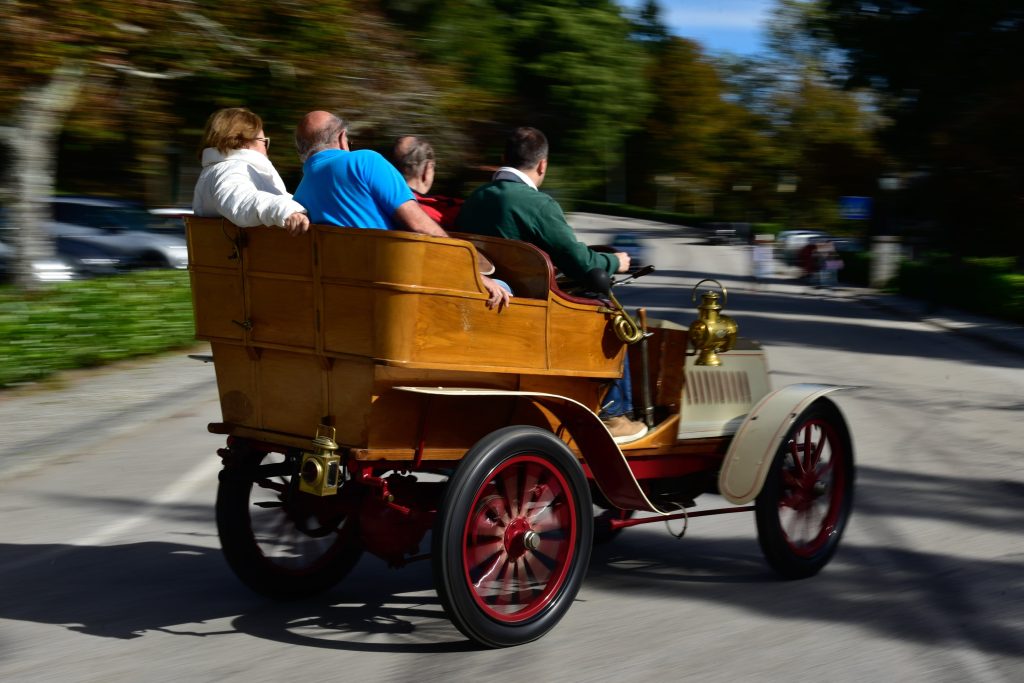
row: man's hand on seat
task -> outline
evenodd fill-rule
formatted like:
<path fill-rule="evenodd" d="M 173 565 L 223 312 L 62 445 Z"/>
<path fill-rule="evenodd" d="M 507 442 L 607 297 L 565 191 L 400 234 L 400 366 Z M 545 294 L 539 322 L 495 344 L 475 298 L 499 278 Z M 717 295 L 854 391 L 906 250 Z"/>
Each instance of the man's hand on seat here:
<path fill-rule="evenodd" d="M 498 311 L 507 306 L 511 297 L 510 293 L 491 278 L 481 275 L 483 282 L 489 293 L 489 298 L 486 305 L 488 309 L 492 309 L 497 308 Z"/>

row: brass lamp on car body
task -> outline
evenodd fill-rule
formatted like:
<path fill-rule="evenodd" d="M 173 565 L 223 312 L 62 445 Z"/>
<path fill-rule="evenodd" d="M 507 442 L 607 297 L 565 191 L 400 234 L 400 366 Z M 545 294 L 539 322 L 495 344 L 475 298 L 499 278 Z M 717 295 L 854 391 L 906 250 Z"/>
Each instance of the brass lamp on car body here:
<path fill-rule="evenodd" d="M 319 496 L 333 495 L 337 493 L 341 478 L 340 467 L 340 457 L 336 452 L 338 445 L 334 440 L 335 428 L 319 425 L 315 437 L 312 441 L 314 448 L 314 453 L 304 452 L 300 469 L 300 482 L 299 487 L 301 491 Z"/>
<path fill-rule="evenodd" d="M 722 361 L 717 354 L 733 348 L 737 336 L 738 326 L 732 318 L 720 313 L 722 305 L 718 303 L 719 294 L 711 289 L 702 293 L 702 301 L 698 307 L 699 317 L 689 328 L 689 340 L 698 354 L 695 365 L 720 366 Z M 705 282 L 713 282 L 721 290 L 723 303 L 727 301 L 727 290 L 716 280 L 704 279 L 694 287 L 691 299 L 695 303 L 698 287 Z"/>

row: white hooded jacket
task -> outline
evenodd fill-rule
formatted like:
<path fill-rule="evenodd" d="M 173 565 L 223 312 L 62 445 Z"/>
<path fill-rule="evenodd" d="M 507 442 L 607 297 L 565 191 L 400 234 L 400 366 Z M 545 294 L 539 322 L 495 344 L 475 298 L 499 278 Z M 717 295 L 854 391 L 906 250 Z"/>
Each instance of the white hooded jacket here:
<path fill-rule="evenodd" d="M 214 148 L 205 148 L 201 160 L 203 168 L 194 189 L 193 210 L 198 217 L 223 217 L 240 227 L 250 227 L 262 225 L 283 227 L 286 218 L 296 212 L 306 213 L 305 208 L 291 198 L 291 194 L 286 192 L 284 182 L 268 158 L 259 152 L 247 149 L 230 150 L 226 156 Z"/>

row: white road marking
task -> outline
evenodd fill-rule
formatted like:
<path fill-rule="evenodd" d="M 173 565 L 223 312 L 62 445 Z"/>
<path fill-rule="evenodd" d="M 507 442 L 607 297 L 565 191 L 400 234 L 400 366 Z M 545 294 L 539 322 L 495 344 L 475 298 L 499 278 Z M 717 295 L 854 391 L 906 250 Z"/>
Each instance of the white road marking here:
<path fill-rule="evenodd" d="M 158 494 L 137 514 L 117 521 L 104 527 L 89 535 L 75 539 L 71 544 L 75 546 L 98 546 L 109 542 L 137 527 L 154 520 L 157 516 L 157 512 L 161 507 L 186 500 L 193 492 L 204 486 L 209 486 L 210 482 L 216 479 L 216 474 L 222 466 L 220 459 L 215 457 L 208 457 Z"/>
<path fill-rule="evenodd" d="M 82 547 L 93 547 L 109 543 L 133 529 L 157 519 L 159 508 L 185 500 L 196 491 L 216 480 L 216 474 L 221 467 L 221 459 L 214 457 L 206 457 L 198 464 L 160 492 L 136 514 L 116 521 L 101 528 L 89 535 L 80 537 L 46 551 L 23 558 L 21 561 L 0 563 L 0 574 L 22 569 L 36 564 L 51 563 L 58 557 Z"/>

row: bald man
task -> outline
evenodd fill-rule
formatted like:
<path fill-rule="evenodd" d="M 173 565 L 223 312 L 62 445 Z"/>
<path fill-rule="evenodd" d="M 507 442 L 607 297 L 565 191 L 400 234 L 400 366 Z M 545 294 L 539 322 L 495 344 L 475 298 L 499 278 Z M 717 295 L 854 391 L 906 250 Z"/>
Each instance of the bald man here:
<path fill-rule="evenodd" d="M 428 235 L 445 236 L 445 232 L 422 211 L 402 177 L 382 155 L 371 150 L 350 151 L 346 121 L 328 112 L 314 111 L 303 117 L 296 132 L 296 146 L 303 165 L 303 178 L 294 194 L 304 197 L 310 205 L 294 200 L 306 207 L 311 223 L 378 229 L 404 229 Z"/>
<path fill-rule="evenodd" d="M 392 152 L 392 162 L 402 175 L 425 213 L 444 228 L 451 229 L 455 227 L 455 221 L 463 203 L 462 199 L 429 193 L 433 184 L 436 164 L 433 146 L 426 140 L 416 136 L 406 135 L 397 139 Z"/>
<path fill-rule="evenodd" d="M 303 165 L 303 177 L 292 198 L 305 207 L 311 223 L 374 229 L 405 230 L 432 236 L 446 237 L 447 233 L 422 210 L 402 176 L 383 156 L 372 150 L 350 150 L 346 121 L 326 111 L 312 111 L 302 119 L 295 133 L 296 146 Z M 489 294 L 488 307 L 500 309 L 509 302 L 510 293 L 488 277 L 482 277 Z"/>

